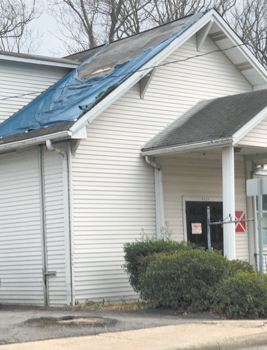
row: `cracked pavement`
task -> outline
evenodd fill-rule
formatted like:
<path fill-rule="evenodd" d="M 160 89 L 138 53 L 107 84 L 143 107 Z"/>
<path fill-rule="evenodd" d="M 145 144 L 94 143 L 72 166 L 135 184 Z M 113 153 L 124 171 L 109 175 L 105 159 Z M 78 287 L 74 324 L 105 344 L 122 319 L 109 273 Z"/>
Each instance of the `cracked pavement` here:
<path fill-rule="evenodd" d="M 246 320 L 226 321 L 215 315 L 207 313 L 182 315 L 172 310 L 142 310 L 130 311 L 94 310 L 71 308 L 52 308 L 17 306 L 0 305 L 0 350 L 74 350 L 86 350 L 90 348 L 100 350 L 145 350 L 157 349 L 166 350 L 228 350 L 233 349 L 262 350 L 267 349 L 267 320 Z"/>
<path fill-rule="evenodd" d="M 164 326 L 185 324 L 197 321 L 214 320 L 220 320 L 221 318 L 215 315 L 205 314 L 195 314 L 183 315 L 178 313 L 173 310 L 146 310 L 126 311 L 104 310 L 94 310 L 74 308 L 67 308 L 36 307 L 8 305 L 0 305 L 0 345 L 41 340 L 70 337 L 82 336 L 125 331 L 147 328 L 151 328 Z M 82 318 L 101 318 L 102 322 L 91 322 L 87 324 L 85 322 L 68 324 L 55 322 L 57 318 L 67 317 L 72 316 Z"/>

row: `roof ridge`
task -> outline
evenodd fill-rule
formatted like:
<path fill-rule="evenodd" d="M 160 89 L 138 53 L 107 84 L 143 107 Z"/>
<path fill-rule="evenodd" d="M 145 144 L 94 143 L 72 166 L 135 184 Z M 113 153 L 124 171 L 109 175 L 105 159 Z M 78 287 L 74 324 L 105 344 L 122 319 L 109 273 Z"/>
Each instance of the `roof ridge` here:
<path fill-rule="evenodd" d="M 77 52 L 73 54 L 66 56 L 63 57 L 63 59 L 68 59 L 68 58 L 81 53 L 88 52 L 95 49 L 100 48 L 108 43 L 108 44 L 112 44 L 117 42 L 122 41 L 126 39 L 129 39 L 138 35 L 154 30 L 158 28 L 161 28 L 174 22 L 182 20 L 199 13 L 203 13 L 204 14 L 210 10 L 210 9 L 205 10 L 207 11 L 201 11 L 190 14 L 179 18 L 168 22 L 145 30 L 135 34 L 119 39 L 96 46 L 92 48 Z"/>

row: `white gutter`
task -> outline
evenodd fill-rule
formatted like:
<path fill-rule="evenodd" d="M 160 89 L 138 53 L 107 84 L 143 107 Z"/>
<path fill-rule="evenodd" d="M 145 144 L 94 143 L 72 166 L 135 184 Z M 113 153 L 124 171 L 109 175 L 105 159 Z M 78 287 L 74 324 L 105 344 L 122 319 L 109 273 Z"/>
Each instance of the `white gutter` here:
<path fill-rule="evenodd" d="M 164 237 L 163 233 L 164 229 L 165 222 L 164 219 L 164 208 L 163 189 L 162 170 L 158 164 L 151 160 L 146 155 L 145 159 L 147 163 L 148 164 L 154 168 L 154 174 L 155 196 L 156 218 L 156 231 L 157 239 L 163 239 Z"/>
<path fill-rule="evenodd" d="M 227 138 L 225 139 L 210 141 L 208 141 L 191 144 L 186 144 L 178 146 L 169 147 L 158 149 L 140 152 L 144 156 L 162 155 L 176 153 L 181 153 L 193 150 L 199 150 L 209 148 L 230 145 L 234 144 L 233 143 L 233 139 L 231 138 Z"/>
<path fill-rule="evenodd" d="M 46 59 L 46 57 L 38 59 L 39 58 L 24 57 L 20 57 L 8 55 L 0 54 L 0 60 L 4 60 L 9 61 L 26 63 L 31 64 L 43 65 L 48 66 L 52 66 L 66 68 L 70 68 L 74 69 L 78 67 L 80 64 L 73 62 L 74 63 L 62 62 L 56 62 L 52 60 L 49 60 L 49 58 Z"/>
<path fill-rule="evenodd" d="M 71 295 L 71 261 L 70 238 L 69 215 L 69 195 L 68 172 L 68 159 L 67 154 L 63 151 L 52 146 L 52 142 L 49 138 L 46 142 L 46 146 L 49 151 L 54 151 L 62 156 L 63 180 L 63 194 L 64 216 L 64 227 L 65 249 L 65 258 L 66 280 L 67 301 L 67 305 L 71 305 L 72 300 Z"/>
<path fill-rule="evenodd" d="M 48 138 L 51 140 L 57 140 L 62 139 L 68 137 L 69 139 L 72 135 L 72 132 L 68 130 L 48 135 L 45 135 L 34 138 L 27 139 L 25 140 L 12 142 L 1 145 L 1 137 L 0 140 L 0 152 L 4 150 L 14 149 L 19 148 L 28 147 L 33 145 L 37 145 L 45 142 Z"/>

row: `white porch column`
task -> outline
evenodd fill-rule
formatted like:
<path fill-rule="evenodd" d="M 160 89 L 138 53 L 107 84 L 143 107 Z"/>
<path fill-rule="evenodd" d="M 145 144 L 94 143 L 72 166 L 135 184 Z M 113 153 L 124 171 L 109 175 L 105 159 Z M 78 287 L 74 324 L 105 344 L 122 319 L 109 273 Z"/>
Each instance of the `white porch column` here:
<path fill-rule="evenodd" d="M 230 213 L 234 221 L 235 219 L 235 182 L 234 159 L 234 147 L 230 146 L 230 147 L 223 148 L 222 155 L 222 170 L 223 204 L 223 219 L 226 219 L 228 217 L 227 221 L 229 221 L 229 215 Z M 235 259 L 235 223 L 230 224 L 223 224 L 223 237 L 224 255 L 230 260 Z"/>

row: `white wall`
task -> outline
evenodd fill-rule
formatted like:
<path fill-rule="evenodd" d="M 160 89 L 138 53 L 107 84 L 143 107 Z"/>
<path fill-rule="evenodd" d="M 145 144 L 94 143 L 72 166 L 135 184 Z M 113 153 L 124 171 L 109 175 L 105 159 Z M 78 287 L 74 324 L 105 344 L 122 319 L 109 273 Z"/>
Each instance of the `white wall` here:
<path fill-rule="evenodd" d="M 158 68 L 148 89 L 144 100 L 140 99 L 139 83 L 135 86 L 97 118 L 88 128 L 88 139 L 82 141 L 72 161 L 73 209 L 73 226 L 75 298 L 81 302 L 87 299 L 92 300 L 131 298 L 135 296 L 121 267 L 124 262 L 123 255 L 123 244 L 139 239 L 142 227 L 148 235 L 155 235 L 155 209 L 153 169 L 146 164 L 140 153 L 141 147 L 158 132 L 201 99 L 213 98 L 231 94 L 252 91 L 252 87 L 247 82 L 222 53 L 214 53 L 203 57 Z M 195 37 L 193 37 L 165 61 L 181 60 L 187 57 L 197 55 Z M 209 52 L 218 49 L 208 38 L 201 53 Z M 175 223 L 175 235 L 179 239 L 178 222 L 182 218 L 178 216 Z M 219 169 L 212 168 L 218 175 Z M 175 208 L 169 208 L 174 214 Z M 246 252 L 239 255 L 246 257 Z"/>
<path fill-rule="evenodd" d="M 55 83 L 60 79 L 71 71 L 71 69 L 65 68 L 46 66 L 0 60 L 0 123 L 26 105 L 42 92 Z M 17 95 L 30 94 L 30 95 L 19 96 Z M 10 97 L 18 96 L 15 98 L 10 99 Z M 5 98 L 9 99 L 4 100 Z"/>
<path fill-rule="evenodd" d="M 263 147 L 267 147 L 267 141 L 266 137 L 267 127 L 267 119 L 265 119 L 262 121 L 256 126 L 246 135 L 238 142 L 239 145 L 243 145 Z"/>
<path fill-rule="evenodd" d="M 48 271 L 56 271 L 56 276 L 52 276 L 48 278 L 48 302 L 49 306 L 62 306 L 67 304 L 66 275 L 65 248 L 64 221 L 63 192 L 62 160 L 62 156 L 54 152 L 49 151 L 44 148 L 44 155 L 43 159 L 44 169 L 44 185 L 45 203 L 46 235 L 47 257 L 47 267 Z"/>
<path fill-rule="evenodd" d="M 38 156 L 36 148 L 30 151 L 21 153 L 11 153 L 0 156 L 0 278 L 1 282 L 0 287 L 0 302 L 44 305 L 43 264 L 42 234 L 41 227 L 41 214 L 39 178 Z"/>
<path fill-rule="evenodd" d="M 168 222 L 170 230 L 172 231 L 172 238 L 179 241 L 187 239 L 184 233 L 184 224 L 185 216 L 184 199 L 192 200 L 209 201 L 213 199 L 217 199 L 222 201 L 222 160 L 220 154 L 194 153 L 189 153 L 174 157 L 162 157 L 156 160 L 161 164 L 163 175 L 163 185 L 164 201 L 165 221 Z M 235 155 L 235 189 L 236 211 L 246 211 L 245 174 L 244 157 Z M 245 233 L 236 233 L 236 258 L 245 260 L 249 260 L 248 241 L 248 231 Z"/>
<path fill-rule="evenodd" d="M 56 271 L 56 276 L 49 277 L 47 286 L 48 292 L 48 306 L 62 306 L 67 304 L 64 226 L 63 195 L 62 170 L 62 157 L 56 153 L 47 151 L 44 146 L 43 161 L 43 190 L 42 192 L 41 179 L 40 156 L 38 147 L 16 152 L 0 155 L 0 302 L 44 305 L 45 300 L 44 291 L 43 270 L 50 271 Z M 42 195 L 44 199 L 44 232 L 42 221 Z"/>

